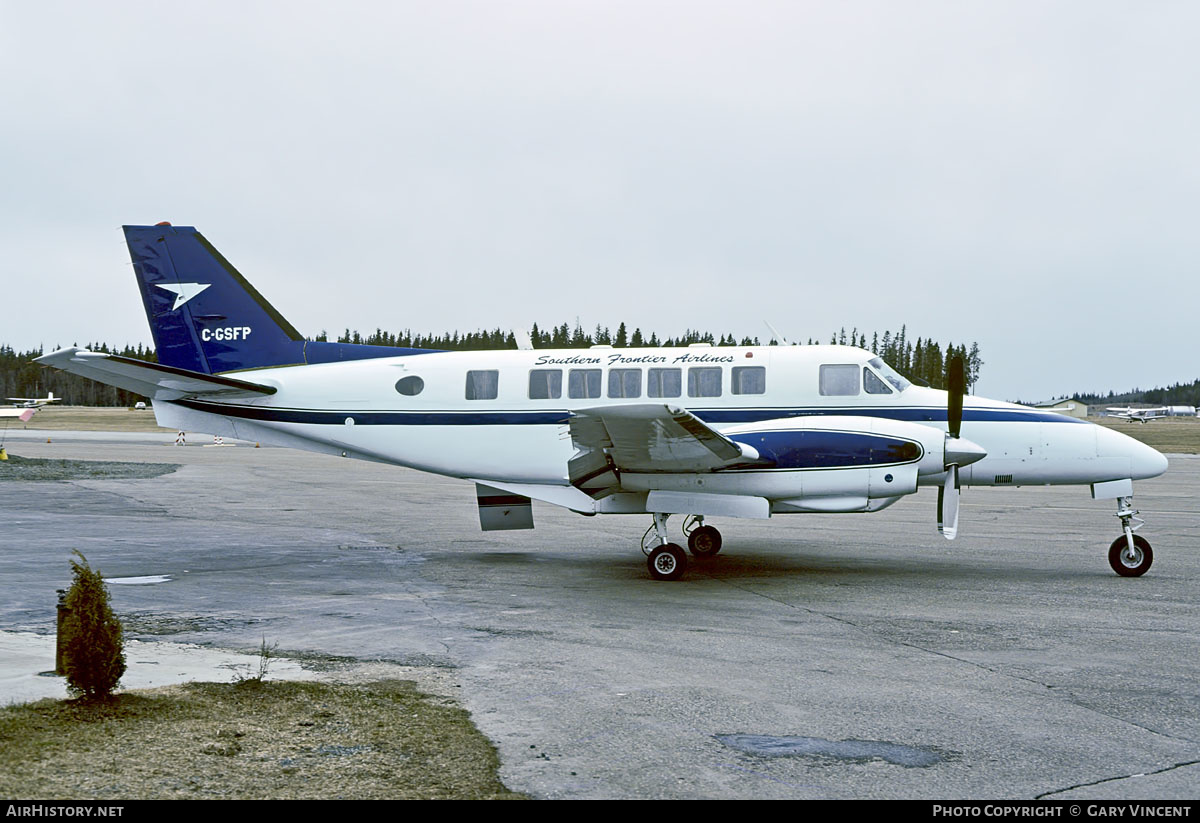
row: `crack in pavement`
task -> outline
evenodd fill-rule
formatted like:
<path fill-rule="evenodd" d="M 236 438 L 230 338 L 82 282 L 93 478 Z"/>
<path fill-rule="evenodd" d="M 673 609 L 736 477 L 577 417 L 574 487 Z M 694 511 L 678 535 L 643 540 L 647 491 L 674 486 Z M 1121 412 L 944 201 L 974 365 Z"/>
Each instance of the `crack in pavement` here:
<path fill-rule="evenodd" d="M 913 642 L 892 638 L 872 627 L 860 625 L 851 620 L 833 615 L 805 606 L 792 603 L 712 575 L 705 575 L 711 580 L 723 583 L 752 595 L 777 603 L 793 610 L 802 611 L 855 629 L 879 640 L 970 666 L 1002 677 L 1014 679 L 1042 688 L 1054 695 L 1056 699 L 1063 700 L 1071 705 L 1113 720 L 1133 726 L 1146 732 L 1173 741 L 1195 743 L 1191 738 L 1178 736 L 1149 727 L 1127 718 L 1111 714 L 1079 700 L 1072 695 L 1066 695 L 1056 687 L 1027 676 L 995 668 L 985 664 L 959 657 L 949 653 L 923 647 Z"/>
<path fill-rule="evenodd" d="M 1192 760 L 1178 763 L 1154 771 L 1122 775 L 1089 782 L 1081 783 L 1036 795 L 1032 799 L 1039 800 L 1069 791 L 1082 788 L 1086 788 L 1137 777 L 1144 777 L 1161 774 L 1180 768 L 1200 764 L 1200 760 Z"/>

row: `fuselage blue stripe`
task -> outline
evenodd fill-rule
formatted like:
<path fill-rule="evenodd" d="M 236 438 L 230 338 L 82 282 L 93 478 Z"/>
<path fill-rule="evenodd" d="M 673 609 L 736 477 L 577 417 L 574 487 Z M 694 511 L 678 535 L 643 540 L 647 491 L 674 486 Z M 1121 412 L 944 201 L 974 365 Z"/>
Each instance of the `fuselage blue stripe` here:
<path fill-rule="evenodd" d="M 353 418 L 354 425 L 408 426 L 555 425 L 569 422 L 570 410 L 494 411 L 376 411 L 289 409 L 260 406 L 236 405 L 181 398 L 171 402 L 199 411 L 247 420 L 323 425 L 344 425 L 347 418 Z M 722 424 L 749 423 L 781 418 L 816 416 L 864 416 L 924 423 L 945 423 L 948 417 L 945 409 L 919 408 L 856 408 L 852 407 L 820 408 L 809 407 L 796 409 L 704 409 L 691 411 L 705 423 Z M 1082 420 L 1052 413 L 998 409 L 967 409 L 963 411 L 963 422 L 1008 422 L 1087 423 Z"/>

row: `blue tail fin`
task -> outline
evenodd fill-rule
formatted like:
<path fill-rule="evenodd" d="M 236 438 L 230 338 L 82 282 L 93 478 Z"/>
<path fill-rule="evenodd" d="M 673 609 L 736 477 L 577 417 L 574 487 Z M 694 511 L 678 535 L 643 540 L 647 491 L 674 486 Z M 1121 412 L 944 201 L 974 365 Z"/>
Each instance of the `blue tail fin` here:
<path fill-rule="evenodd" d="M 161 364 L 207 374 L 246 369 L 416 354 L 426 350 L 307 341 L 194 227 L 154 226 L 127 226 L 123 228 Z"/>

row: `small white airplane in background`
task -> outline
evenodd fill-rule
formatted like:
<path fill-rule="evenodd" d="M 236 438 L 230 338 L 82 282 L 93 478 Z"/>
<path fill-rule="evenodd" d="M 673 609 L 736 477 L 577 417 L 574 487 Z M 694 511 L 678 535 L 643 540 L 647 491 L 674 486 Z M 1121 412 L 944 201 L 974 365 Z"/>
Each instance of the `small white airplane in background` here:
<path fill-rule="evenodd" d="M 688 555 L 668 537 L 667 519 L 683 514 L 686 543 L 697 560 L 718 553 L 723 538 L 705 517 L 768 518 L 778 514 L 874 512 L 930 485 L 938 488 L 938 529 L 949 540 L 957 534 L 959 486 L 1089 485 L 1094 498 L 1115 499 L 1123 532 L 1108 548 L 1109 565 L 1121 576 L 1141 576 L 1154 557 L 1149 543 L 1132 532 L 1143 524 L 1132 505 L 1133 481 L 1162 475 L 1168 463 L 1160 453 L 1116 431 L 1062 415 L 979 397 L 965 397 L 962 358 L 952 358 L 949 392 L 913 385 L 871 352 L 847 346 L 712 346 L 451 352 L 307 341 L 193 228 L 167 225 L 123 227 L 155 343 L 158 364 L 70 347 L 42 356 L 36 362 L 149 396 L 159 425 L 410 467 L 474 482 L 483 530 L 533 528 L 532 499 L 584 514 L 650 514 L 653 522 L 641 542 L 652 578 L 672 581 L 684 574 Z"/>
<path fill-rule="evenodd" d="M 62 398 L 56 398 L 53 392 L 48 392 L 48 396 L 44 398 L 26 398 L 10 397 L 6 400 L 12 401 L 14 408 L 32 408 L 36 409 L 51 403 L 59 402 Z"/>
<path fill-rule="evenodd" d="M 1138 423 L 1145 423 L 1149 421 L 1168 417 L 1168 407 L 1143 408 L 1119 407 L 1107 407 L 1107 416 L 1119 418 Z"/>

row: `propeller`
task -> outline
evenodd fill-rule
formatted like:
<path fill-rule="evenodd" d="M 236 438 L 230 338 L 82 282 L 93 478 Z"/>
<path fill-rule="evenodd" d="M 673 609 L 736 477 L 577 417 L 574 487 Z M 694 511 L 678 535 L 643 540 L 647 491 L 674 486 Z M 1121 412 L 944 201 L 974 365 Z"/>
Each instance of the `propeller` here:
<path fill-rule="evenodd" d="M 944 456 L 945 480 L 938 493 L 938 531 L 949 540 L 953 540 L 957 534 L 960 495 L 959 468 L 986 457 L 986 451 L 976 444 L 960 437 L 963 409 L 963 399 L 965 392 L 965 365 L 961 355 L 954 355 L 947 362 L 947 415 L 948 429 L 945 441 Z"/>
<path fill-rule="evenodd" d="M 951 439 L 958 439 L 960 435 L 963 409 L 963 397 L 965 393 L 965 365 L 962 357 L 956 354 L 951 357 L 947 363 L 948 419 L 948 432 Z"/>

